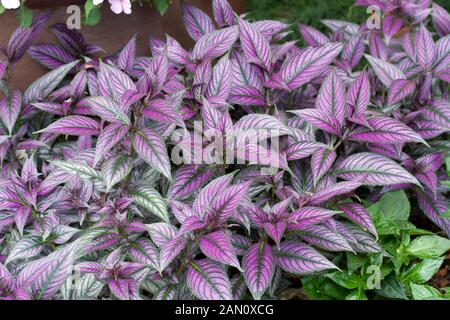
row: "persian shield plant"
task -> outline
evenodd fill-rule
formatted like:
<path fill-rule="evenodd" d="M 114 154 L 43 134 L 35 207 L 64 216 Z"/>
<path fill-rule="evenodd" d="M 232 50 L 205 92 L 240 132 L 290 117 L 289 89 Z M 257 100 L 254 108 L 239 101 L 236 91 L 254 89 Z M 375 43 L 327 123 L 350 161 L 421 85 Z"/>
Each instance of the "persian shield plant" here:
<path fill-rule="evenodd" d="M 136 56 L 136 36 L 116 54 L 97 58 L 101 49 L 85 41 L 81 34 L 60 24 L 50 26 L 60 44 L 31 44 L 47 22 L 48 15 L 35 16 L 31 28 L 16 30 L 7 48 L 2 48 L 0 117 L 2 121 L 0 151 L 2 166 L 0 184 L 0 297 L 10 299 L 254 299 L 277 298 L 292 277 L 331 274 L 339 268 L 331 261 L 341 253 L 390 255 L 379 242 L 373 214 L 365 208 L 390 191 L 405 190 L 443 234 L 450 237 L 450 221 L 447 210 L 448 175 L 442 163 L 448 162 L 450 37 L 449 14 L 439 6 L 406 1 L 401 5 L 385 5 L 386 20 L 401 26 L 396 32 L 373 30 L 349 22 L 326 20 L 330 36 L 303 25 L 299 29 L 308 46 L 299 48 L 295 41 L 285 41 L 287 24 L 277 21 L 251 21 L 234 13 L 227 0 L 213 0 L 213 18 L 183 1 L 183 21 L 195 44 L 189 51 L 172 38 L 150 40 L 151 56 Z M 35 60 L 51 70 L 22 93 L 8 86 L 15 64 L 27 52 Z M 428 30 L 430 20 L 438 34 Z M 371 1 L 357 2 L 369 6 Z"/>

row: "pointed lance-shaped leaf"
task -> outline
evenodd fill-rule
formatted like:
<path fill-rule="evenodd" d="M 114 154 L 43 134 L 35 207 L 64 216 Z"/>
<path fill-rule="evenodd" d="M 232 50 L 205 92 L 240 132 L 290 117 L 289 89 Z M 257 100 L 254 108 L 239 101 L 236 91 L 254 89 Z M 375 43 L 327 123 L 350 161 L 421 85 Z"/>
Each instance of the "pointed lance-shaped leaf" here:
<path fill-rule="evenodd" d="M 210 233 L 201 236 L 199 242 L 199 247 L 202 252 L 209 258 L 216 261 L 233 266 L 241 270 L 241 268 L 231 241 L 230 233 L 225 230 L 221 230 Z"/>
<path fill-rule="evenodd" d="M 270 71 L 272 58 L 271 55 L 271 51 L 269 43 L 251 23 L 243 19 L 238 19 L 239 28 L 240 32 L 240 40 L 243 51 L 246 57 L 248 62 L 256 64 L 265 69 Z"/>
<path fill-rule="evenodd" d="M 232 300 L 233 298 L 230 281 L 228 276 L 222 265 L 217 262 L 207 259 L 192 261 L 188 266 L 187 275 L 187 282 L 193 294 L 200 299 L 205 300 Z"/>
<path fill-rule="evenodd" d="M 295 241 L 287 241 L 281 243 L 279 250 L 276 251 L 276 260 L 278 265 L 285 271 L 289 273 L 304 275 L 312 274 L 331 269 L 336 269 L 338 268 L 321 254 L 311 247 L 303 243 Z"/>
<path fill-rule="evenodd" d="M 0 102 L 0 116 L 1 120 L 8 130 L 9 134 L 11 134 L 14 126 L 19 115 L 22 105 L 22 96 L 21 91 L 15 90 L 9 95 L 4 97 Z"/>
<path fill-rule="evenodd" d="M 104 96 L 98 96 L 96 97 L 88 97 L 83 99 L 93 112 L 98 116 L 104 120 L 113 123 L 120 122 L 127 125 L 130 124 L 130 120 L 124 111 L 123 111 L 118 102 L 115 101 L 111 98 Z"/>
<path fill-rule="evenodd" d="M 298 229 L 300 230 L 306 227 L 311 225 L 318 224 L 330 218 L 340 212 L 318 207 L 307 206 L 295 211 L 290 215 L 289 220 L 290 222 L 289 229 Z"/>
<path fill-rule="evenodd" d="M 425 105 L 422 111 L 424 118 L 434 122 L 443 128 L 450 130 L 450 102 L 446 100 L 440 99 L 435 99 L 430 103 Z"/>
<path fill-rule="evenodd" d="M 162 272 L 181 252 L 185 247 L 187 243 L 187 240 L 182 236 L 177 236 L 167 241 L 165 245 L 161 248 L 160 255 L 160 271 Z"/>
<path fill-rule="evenodd" d="M 122 140 L 127 134 L 129 130 L 129 126 L 119 123 L 112 123 L 106 127 L 101 131 L 97 140 L 97 143 L 95 151 L 94 166 L 100 161 L 102 157 Z"/>
<path fill-rule="evenodd" d="M 252 246 L 245 255 L 243 261 L 244 277 L 248 287 L 252 295 L 255 300 L 260 300 L 262 296 L 269 286 L 272 280 L 275 270 L 275 259 L 270 245 L 264 241 L 260 241 Z"/>
<path fill-rule="evenodd" d="M 76 59 L 71 54 L 64 49 L 56 45 L 50 44 L 38 44 L 33 46 L 27 51 L 31 58 L 51 70 L 55 69 L 69 63 L 73 62 Z"/>
<path fill-rule="evenodd" d="M 135 244 L 131 245 L 129 250 L 129 254 L 134 261 L 145 264 L 159 271 L 159 254 L 158 250 L 152 242 L 148 239 L 143 238 L 137 240 Z"/>
<path fill-rule="evenodd" d="M 227 0 L 213 0 L 212 7 L 213 5 L 213 12 L 215 20 L 219 26 L 219 27 L 223 27 L 230 26 L 234 24 L 234 14 L 233 10 L 231 6 Z"/>
<path fill-rule="evenodd" d="M 101 96 L 108 97 L 116 101 L 116 102 L 120 102 L 124 94 L 129 90 L 136 91 L 136 86 L 130 77 L 126 74 L 117 68 L 113 66 L 100 62 L 100 70 L 98 73 L 98 86 L 99 92 Z"/>
<path fill-rule="evenodd" d="M 221 29 L 205 35 L 201 37 L 195 45 L 192 52 L 192 57 L 197 60 L 201 61 L 200 60 L 216 58 L 221 56 L 231 49 L 237 39 L 239 35 L 239 30 L 238 26 L 232 26 L 227 28 Z"/>
<path fill-rule="evenodd" d="M 370 87 L 370 83 L 366 72 L 362 71 L 355 80 L 354 80 L 347 93 L 347 102 L 352 108 L 356 114 L 364 114 L 370 102 L 371 91 Z"/>
<path fill-rule="evenodd" d="M 167 223 L 161 222 L 157 223 L 147 224 L 145 227 L 151 238 L 154 244 L 159 247 L 164 247 L 169 240 L 175 238 L 178 232 L 178 231 L 174 226 Z"/>
<path fill-rule="evenodd" d="M 365 54 L 365 56 L 373 70 L 379 79 L 386 87 L 391 87 L 392 81 L 400 79 L 406 79 L 406 78 L 402 71 L 396 66 L 388 62 L 374 57 L 369 55 Z"/>
<path fill-rule="evenodd" d="M 329 42 L 330 42 L 330 39 L 324 34 L 318 30 L 312 27 L 306 25 L 300 24 L 299 25 L 299 31 L 305 42 L 309 45 L 314 47 L 317 46 L 324 45 Z"/>
<path fill-rule="evenodd" d="M 124 48 L 121 51 L 119 55 L 117 60 L 117 64 L 119 68 L 125 71 L 131 71 L 133 68 L 135 58 L 136 54 L 136 35 L 134 35 Z"/>
<path fill-rule="evenodd" d="M 368 185 L 375 186 L 392 185 L 402 183 L 412 183 L 418 185 L 420 185 L 416 178 L 393 160 L 377 154 L 366 152 L 361 152 L 349 156 L 337 164 L 335 171 L 339 178 L 340 177 L 347 180 L 356 180 Z"/>
<path fill-rule="evenodd" d="M 285 60 L 280 70 L 281 78 L 286 85 L 292 90 L 296 89 L 307 83 L 318 76 L 338 55 L 342 51 L 343 45 L 339 43 L 329 43 L 322 46 L 316 47 L 309 47 Z"/>
<path fill-rule="evenodd" d="M 132 168 L 132 160 L 126 155 L 118 155 L 105 161 L 102 166 L 101 173 L 104 182 L 106 186 L 106 190 L 108 191 L 116 184 L 124 179 L 128 175 Z"/>
<path fill-rule="evenodd" d="M 337 206 L 344 214 L 348 218 L 361 226 L 377 237 L 377 232 L 370 215 L 367 211 L 362 205 L 351 202 L 347 202 L 349 203 L 344 203 Z"/>
<path fill-rule="evenodd" d="M 132 140 L 133 146 L 138 155 L 145 161 L 150 165 L 160 172 L 169 180 L 171 180 L 171 176 L 170 163 L 165 143 L 159 135 L 151 129 L 147 128 L 137 131 L 134 136 Z"/>
<path fill-rule="evenodd" d="M 428 145 L 419 134 L 409 127 L 398 120 L 383 116 L 372 117 L 366 120 L 370 128 L 359 127 L 349 134 L 348 139 L 358 141 L 363 141 L 377 143 L 384 143 L 419 142 Z"/>
<path fill-rule="evenodd" d="M 415 90 L 416 86 L 415 82 L 410 80 L 399 79 L 397 80 L 392 81 L 391 86 L 390 85 L 388 95 L 388 99 L 387 101 L 389 105 L 393 105 L 399 102 L 406 97 L 412 94 Z"/>
<path fill-rule="evenodd" d="M 182 199 L 191 194 L 197 190 L 201 189 L 213 176 L 214 170 L 207 166 L 197 165 L 182 165 L 177 171 L 173 179 L 173 181 L 169 189 L 167 196 L 170 199 Z"/>
<path fill-rule="evenodd" d="M 311 160 L 311 168 L 313 176 L 314 182 L 315 186 L 323 176 L 329 171 L 333 164 L 337 156 L 336 152 L 327 148 L 322 148 L 313 153 Z"/>
<path fill-rule="evenodd" d="M 350 245 L 344 237 L 337 233 L 321 225 L 311 225 L 304 228 L 300 231 L 300 235 L 303 240 L 314 246 L 325 250 L 332 251 L 354 251 Z"/>
<path fill-rule="evenodd" d="M 167 223 L 170 223 L 170 219 L 167 208 L 167 203 L 166 201 L 157 190 L 151 187 L 147 186 L 141 186 L 129 193 L 133 196 L 134 201 L 139 205 L 148 210 L 155 215 Z"/>
<path fill-rule="evenodd" d="M 340 124 L 343 124 L 346 114 L 345 97 L 345 93 L 343 84 L 336 72 L 332 71 L 325 79 L 321 87 L 316 100 L 316 108 L 323 111 L 328 114 L 332 116 L 338 120 Z"/>
<path fill-rule="evenodd" d="M 193 40 L 198 41 L 201 37 L 214 31 L 215 29 L 214 25 L 210 17 L 205 13 L 201 10 L 183 1 L 182 4 L 182 15 L 186 30 Z"/>
<path fill-rule="evenodd" d="M 415 40 L 416 45 L 417 61 L 422 67 L 425 72 L 430 71 L 433 65 L 435 57 L 435 45 L 431 35 L 424 25 L 421 25 L 418 31 L 416 32 L 415 36 L 416 42 Z"/>
<path fill-rule="evenodd" d="M 338 120 L 327 113 L 321 110 L 315 109 L 303 109 L 299 110 L 293 110 L 288 112 L 293 113 L 299 117 L 304 119 L 310 123 L 314 126 L 326 132 L 340 136 L 341 132 L 340 124 Z"/>
<path fill-rule="evenodd" d="M 71 70 L 78 64 L 79 60 L 78 60 L 62 66 L 46 74 L 31 84 L 25 92 L 23 98 L 24 104 L 29 104 L 29 103 L 42 101 L 47 98 L 62 81 Z"/>
<path fill-rule="evenodd" d="M 443 37 L 449 34 L 450 34 L 450 15 L 448 11 L 447 11 L 441 6 L 436 3 L 433 3 L 432 6 L 432 14 L 431 12 L 432 20 L 433 24 L 439 35 Z"/>
<path fill-rule="evenodd" d="M 99 124 L 96 120 L 83 116 L 74 115 L 62 118 L 53 123 L 48 127 L 37 132 L 36 133 L 44 132 L 61 134 L 81 136 L 84 135 L 98 135 L 100 132 L 99 128 Z"/>

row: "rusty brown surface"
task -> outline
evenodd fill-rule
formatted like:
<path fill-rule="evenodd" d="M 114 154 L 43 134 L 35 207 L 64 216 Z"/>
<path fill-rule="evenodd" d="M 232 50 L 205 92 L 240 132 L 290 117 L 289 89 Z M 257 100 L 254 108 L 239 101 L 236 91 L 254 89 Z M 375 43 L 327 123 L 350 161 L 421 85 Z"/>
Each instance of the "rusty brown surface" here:
<path fill-rule="evenodd" d="M 148 42 L 149 37 L 164 38 L 166 33 L 175 38 L 185 47 L 192 47 L 192 41 L 187 34 L 182 23 L 180 1 L 173 1 L 171 6 L 163 17 L 155 10 L 149 6 L 139 7 L 136 4 L 132 15 L 117 15 L 111 12 L 107 4 L 103 6 L 101 23 L 95 26 L 83 26 L 81 32 L 85 37 L 88 43 L 92 43 L 100 46 L 110 54 L 117 52 L 133 35 L 137 33 L 138 47 L 138 55 L 149 55 Z M 15 68 L 12 76 L 11 87 L 23 90 L 31 83 L 47 71 L 26 55 Z M 0 46 L 6 47 L 10 36 L 17 27 L 18 23 L 14 11 L 8 11 L 0 16 Z M 65 22 L 67 18 L 65 7 L 58 7 L 55 11 L 47 26 L 59 22 Z M 45 29 L 35 43 L 56 43 L 55 38 L 49 29 Z M 211 15 L 211 0 L 191 0 L 190 3 L 200 8 Z M 242 13 L 244 9 L 244 0 L 229 1 L 237 13 Z M 50 1 L 34 0 L 39 2 L 40 6 L 48 6 L 56 1 Z M 63 1 L 70 3 L 78 2 L 71 0 Z"/>

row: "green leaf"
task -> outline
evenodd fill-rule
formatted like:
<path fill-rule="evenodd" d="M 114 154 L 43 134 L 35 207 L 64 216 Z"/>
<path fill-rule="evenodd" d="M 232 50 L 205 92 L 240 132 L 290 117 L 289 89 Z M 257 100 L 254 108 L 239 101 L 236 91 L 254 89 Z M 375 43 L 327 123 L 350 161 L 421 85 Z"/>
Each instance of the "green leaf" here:
<path fill-rule="evenodd" d="M 348 295 L 345 297 L 345 300 L 368 300 L 363 290 L 354 290 L 356 291 L 353 291 Z"/>
<path fill-rule="evenodd" d="M 426 236 L 421 236 L 413 240 L 406 249 L 406 251 L 409 255 L 423 259 L 438 258 L 450 249 L 450 240 L 436 235 L 424 235 Z"/>
<path fill-rule="evenodd" d="M 348 295 L 348 290 L 338 285 L 332 281 L 322 276 L 305 276 L 301 278 L 302 284 L 305 291 L 308 296 L 313 299 L 328 300 L 332 298 L 342 300 Z"/>
<path fill-rule="evenodd" d="M 366 262 L 367 260 L 367 256 L 363 255 L 357 255 L 353 253 L 349 252 L 346 252 L 347 262 L 347 266 L 350 271 L 354 271 L 358 269 L 363 266 Z"/>
<path fill-rule="evenodd" d="M 412 283 L 411 282 L 410 289 L 411 287 L 411 292 L 414 300 L 423 300 L 438 299 L 442 298 L 440 292 L 436 289 L 428 285 L 420 285 Z"/>
<path fill-rule="evenodd" d="M 0 4 L 0 13 L 1 15 L 4 11 L 5 12 L 6 9 L 4 8 L 2 4 Z"/>
<path fill-rule="evenodd" d="M 101 13 L 100 6 L 96 6 L 93 4 L 93 0 L 87 0 L 84 7 L 85 11 L 84 22 L 86 25 L 90 25 L 90 26 L 98 24 L 101 19 Z"/>
<path fill-rule="evenodd" d="M 398 190 L 400 191 L 391 192 L 384 194 L 378 202 L 368 207 L 368 212 L 372 217 L 379 235 L 398 234 L 400 230 L 409 229 L 411 228 L 408 222 L 410 211 L 410 204 L 404 190 Z"/>
<path fill-rule="evenodd" d="M 19 15 L 18 17 L 20 22 L 20 26 L 23 28 L 28 28 L 31 26 L 33 18 L 33 14 L 31 10 L 29 9 L 22 3 L 20 8 L 19 11 Z"/>
<path fill-rule="evenodd" d="M 140 186 L 135 191 L 131 192 L 136 203 L 142 207 L 148 210 L 160 218 L 166 223 L 170 223 L 170 221 L 167 206 L 167 202 L 156 189 L 150 187 Z"/>
<path fill-rule="evenodd" d="M 429 280 L 433 275 L 437 273 L 444 260 L 444 257 L 436 259 L 430 259 L 424 260 L 412 266 L 402 274 L 401 278 L 404 283 L 412 282 L 419 283 L 423 283 Z"/>
<path fill-rule="evenodd" d="M 161 15 L 161 16 L 165 14 L 165 13 L 169 7 L 169 1 L 167 0 L 153 0 L 153 4 L 158 11 Z"/>
<path fill-rule="evenodd" d="M 447 171 L 447 175 L 450 176 L 450 156 L 448 157 L 446 157 L 445 160 L 446 167 Z"/>
<path fill-rule="evenodd" d="M 380 289 L 375 290 L 376 293 L 381 296 L 385 298 L 396 299 L 404 299 L 404 300 L 408 299 L 404 288 L 397 278 L 395 274 L 396 273 L 391 273 L 386 279 L 382 280 L 380 284 Z"/>
<path fill-rule="evenodd" d="M 338 271 L 325 275 L 325 276 L 329 278 L 341 286 L 348 289 L 355 289 L 360 287 L 363 283 L 363 281 L 360 276 L 355 273 L 350 273 L 347 271 Z"/>

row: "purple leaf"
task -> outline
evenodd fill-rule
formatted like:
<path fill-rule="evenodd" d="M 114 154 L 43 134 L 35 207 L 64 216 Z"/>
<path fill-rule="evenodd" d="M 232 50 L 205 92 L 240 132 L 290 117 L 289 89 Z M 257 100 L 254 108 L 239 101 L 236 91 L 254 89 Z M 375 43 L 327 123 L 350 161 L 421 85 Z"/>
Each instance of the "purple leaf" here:
<path fill-rule="evenodd" d="M 178 169 L 173 179 L 173 181 L 167 195 L 169 199 L 182 199 L 191 194 L 197 190 L 201 189 L 213 176 L 214 171 L 210 168 L 206 166 L 194 165 L 184 165 Z"/>
<path fill-rule="evenodd" d="M 205 35 L 201 37 L 195 45 L 192 52 L 192 57 L 197 60 L 200 60 L 216 58 L 221 56 L 229 50 L 233 45 L 237 39 L 239 35 L 239 30 L 238 26 L 232 26 L 227 28 L 218 30 L 211 33 Z"/>
<path fill-rule="evenodd" d="M 195 7 L 190 5 L 183 1 L 182 4 L 182 15 L 185 26 L 188 33 L 193 40 L 197 41 L 203 36 L 214 31 L 215 29 L 214 25 L 210 17 L 202 11 Z"/>
<path fill-rule="evenodd" d="M 84 135 L 97 135 L 100 133 L 99 124 L 96 120 L 83 116 L 72 115 L 62 118 L 53 123 L 50 126 L 38 132 L 44 132 L 61 134 L 81 136 Z"/>
<path fill-rule="evenodd" d="M 185 238 L 182 236 L 178 236 L 174 238 L 167 241 L 165 245 L 161 248 L 160 257 L 160 271 L 161 271 L 165 270 L 168 265 L 178 256 L 185 247 L 187 242 Z"/>
<path fill-rule="evenodd" d="M 241 270 L 241 268 L 234 249 L 232 245 L 231 240 L 230 232 L 220 230 L 201 236 L 199 242 L 199 247 L 202 252 L 209 258 L 215 261 L 233 266 Z"/>
<path fill-rule="evenodd" d="M 9 133 L 11 134 L 22 107 L 22 96 L 20 91 L 16 90 L 11 93 L 11 94 L 0 101 L 0 117 L 2 122 L 7 128 Z"/>
<path fill-rule="evenodd" d="M 415 33 L 416 43 L 417 61 L 422 67 L 425 72 L 430 71 L 435 59 L 435 45 L 433 41 L 432 37 L 428 30 L 422 25 L 416 34 Z"/>
<path fill-rule="evenodd" d="M 275 270 L 275 259 L 270 245 L 263 241 L 261 241 L 252 246 L 245 255 L 242 263 L 244 271 L 244 277 L 248 287 L 252 295 L 255 300 L 260 300 L 264 293 L 268 288 L 272 280 Z"/>
<path fill-rule="evenodd" d="M 329 39 L 328 37 L 318 30 L 312 27 L 306 25 L 300 24 L 299 25 L 299 31 L 305 42 L 309 45 L 314 47 L 324 45 L 331 41 Z"/>
<path fill-rule="evenodd" d="M 289 273 L 296 274 L 305 275 L 317 273 L 324 270 L 337 269 L 337 267 L 318 252 L 309 246 L 300 242 L 292 241 L 288 241 L 281 243 L 280 249 L 276 253 L 276 260 L 278 265 L 285 271 Z"/>
<path fill-rule="evenodd" d="M 332 166 L 337 156 L 336 151 L 325 148 L 321 148 L 314 153 L 311 158 L 311 167 L 315 186 L 319 181 L 329 170 Z"/>
<path fill-rule="evenodd" d="M 271 67 L 271 52 L 269 44 L 267 41 L 252 24 L 245 20 L 241 19 L 238 20 L 240 33 L 240 38 L 242 49 L 246 57 L 248 62 L 256 64 L 269 71 Z"/>
<path fill-rule="evenodd" d="M 431 12 L 433 24 L 439 35 L 443 37 L 449 34 L 450 34 L 450 15 L 444 8 L 439 5 L 433 2 L 432 7 L 432 14 Z"/>
<path fill-rule="evenodd" d="M 171 180 L 170 163 L 165 144 L 161 137 L 155 132 L 148 128 L 136 132 L 132 140 L 133 146 L 138 155 L 145 161 L 150 165 L 163 174 L 167 179 Z"/>
<path fill-rule="evenodd" d="M 68 64 L 62 66 L 46 74 L 31 84 L 25 92 L 23 98 L 24 104 L 41 101 L 48 97 L 54 90 L 62 81 L 71 70 L 77 65 L 79 61 L 75 61 Z"/>
<path fill-rule="evenodd" d="M 309 199 L 308 204 L 314 205 L 318 205 L 336 196 L 346 194 L 351 192 L 358 188 L 362 184 L 357 181 L 343 181 L 345 182 L 340 182 L 316 191 Z"/>
<path fill-rule="evenodd" d="M 343 45 L 338 43 L 329 43 L 319 47 L 309 47 L 299 53 L 296 54 L 287 59 L 280 68 L 281 78 L 288 87 L 292 90 L 296 89 L 307 83 L 317 76 L 336 58 L 343 48 Z"/>
<path fill-rule="evenodd" d="M 232 83 L 231 74 L 231 68 L 230 61 L 227 55 L 220 59 L 214 67 L 211 78 L 206 91 L 206 95 L 208 98 L 212 97 L 216 97 L 221 99 L 225 102 L 227 100 Z"/>
<path fill-rule="evenodd" d="M 187 276 L 187 282 L 193 294 L 200 299 L 205 300 L 232 300 L 233 298 L 230 281 L 228 276 L 223 267 L 217 262 L 206 259 L 194 261 L 188 265 Z"/>
<path fill-rule="evenodd" d="M 155 99 L 151 101 L 146 107 L 142 109 L 142 114 L 146 117 L 151 119 L 155 121 L 172 124 L 175 124 L 179 126 L 184 127 L 184 123 L 181 114 L 175 109 L 171 106 L 169 101 L 161 99 Z"/>
<path fill-rule="evenodd" d="M 148 265 L 154 269 L 159 270 L 159 255 L 158 250 L 152 242 L 148 239 L 140 239 L 136 241 L 136 245 L 130 247 L 129 253 L 132 259 L 137 262 Z"/>
<path fill-rule="evenodd" d="M 282 221 L 281 221 L 273 223 L 269 222 L 267 222 L 263 223 L 263 225 L 264 229 L 269 236 L 274 240 L 277 246 L 279 246 L 282 238 L 286 229 L 286 222 Z"/>
<path fill-rule="evenodd" d="M 97 97 L 88 97 L 83 100 L 90 108 L 93 112 L 95 114 L 104 120 L 113 123 L 120 122 L 123 124 L 128 125 L 130 124 L 130 120 L 126 114 L 121 108 L 121 107 L 117 102 L 110 98 L 105 96 L 99 96 Z"/>
<path fill-rule="evenodd" d="M 228 97 L 228 102 L 235 104 L 238 104 L 246 106 L 252 106 L 250 105 L 259 106 L 265 106 L 266 102 L 265 98 L 263 94 L 259 89 L 252 87 L 238 87 L 236 86 L 231 89 L 229 99 Z"/>
<path fill-rule="evenodd" d="M 358 64 L 362 57 L 364 53 L 365 47 L 363 39 L 359 36 L 355 36 L 350 39 L 343 49 L 342 56 L 343 59 L 347 61 L 350 65 L 351 68 L 353 68 Z"/>
<path fill-rule="evenodd" d="M 351 202 L 347 203 L 336 206 L 343 211 L 344 215 L 367 230 L 371 233 L 377 237 L 377 232 L 373 223 L 370 215 L 362 205 L 355 203 Z"/>
<path fill-rule="evenodd" d="M 289 218 L 290 222 L 289 229 L 292 230 L 297 230 L 295 229 L 301 230 L 308 226 L 318 224 L 330 218 L 334 215 L 338 213 L 338 211 L 334 211 L 318 207 L 307 206 L 293 212 Z"/>
<path fill-rule="evenodd" d="M 136 54 L 136 36 L 135 34 L 132 38 L 122 50 L 118 56 L 117 65 L 119 68 L 125 71 L 131 71 L 133 68 L 134 61 Z"/>
<path fill-rule="evenodd" d="M 98 163 L 102 157 L 123 139 L 127 134 L 129 130 L 128 126 L 118 123 L 113 123 L 105 127 L 100 133 L 97 142 L 95 153 L 94 166 Z"/>
<path fill-rule="evenodd" d="M 339 163 L 337 164 L 335 173 L 340 177 L 347 180 L 356 180 L 362 183 L 373 186 L 388 185 L 403 183 L 412 183 L 418 185 L 420 185 L 416 178 L 394 161 L 383 156 L 366 152 L 352 154 Z"/>
<path fill-rule="evenodd" d="M 46 67 L 52 70 L 74 61 L 76 60 L 72 55 L 63 49 L 56 45 L 48 44 L 41 44 L 35 45 L 28 50 L 28 54 L 32 57 L 31 58 L 40 63 Z"/>
<path fill-rule="evenodd" d="M 439 195 L 436 199 L 431 193 L 419 191 L 416 193 L 417 197 L 419 206 L 428 218 L 440 228 L 444 231 L 447 236 L 450 237 L 450 219 L 448 218 L 441 217 L 448 209 L 447 203 L 445 197 Z"/>
<path fill-rule="evenodd" d="M 320 149 L 324 149 L 327 146 L 319 142 L 311 141 L 301 141 L 291 144 L 286 150 L 286 156 L 288 161 L 296 160 L 305 158 L 316 152 Z"/>
<path fill-rule="evenodd" d="M 219 26 L 220 27 L 225 27 L 230 26 L 234 24 L 234 14 L 233 10 L 231 6 L 228 2 L 227 0 L 213 0 L 213 12 L 215 20 Z"/>
<path fill-rule="evenodd" d="M 389 105 L 393 105 L 399 102 L 406 97 L 410 95 L 415 91 L 416 85 L 414 81 L 399 79 L 397 80 L 392 81 L 391 85 L 389 88 L 388 96 L 388 100 L 387 100 Z"/>
<path fill-rule="evenodd" d="M 117 102 L 121 101 L 122 97 L 127 91 L 131 90 L 136 91 L 136 87 L 134 83 L 129 76 L 117 68 L 104 63 L 100 63 L 100 70 L 98 74 L 98 87 L 100 95 L 105 97 L 109 97 Z"/>
<path fill-rule="evenodd" d="M 178 232 L 176 228 L 173 226 L 167 223 L 159 222 L 161 223 L 156 223 L 148 224 L 146 225 L 146 229 L 150 236 L 154 244 L 160 248 L 165 246 L 167 242 L 171 239 L 175 238 Z"/>
<path fill-rule="evenodd" d="M 340 136 L 341 134 L 340 124 L 338 120 L 327 113 L 321 110 L 315 109 L 302 109 L 300 110 L 296 110 L 290 111 L 299 117 L 304 119 L 309 122 L 316 127 L 326 132 Z"/>
<path fill-rule="evenodd" d="M 410 142 L 420 142 L 426 144 L 426 142 L 413 130 L 398 120 L 382 116 L 366 119 L 371 129 L 361 127 L 354 130 L 348 137 L 348 139 L 358 141 L 364 141 L 378 143 L 387 143 Z"/>
<path fill-rule="evenodd" d="M 445 129 L 450 130 L 450 102 L 443 100 L 437 99 L 426 105 L 422 110 L 422 114 L 424 118 L 434 122 L 440 126 Z"/>
<path fill-rule="evenodd" d="M 350 87 L 347 93 L 347 102 L 352 108 L 356 114 L 364 114 L 370 102 L 371 91 L 370 88 L 370 84 L 366 71 L 362 71 L 354 81 Z"/>
<path fill-rule="evenodd" d="M 346 109 L 345 102 L 345 93 L 343 83 L 333 70 L 325 79 L 321 87 L 316 100 L 316 108 L 330 115 L 338 120 L 340 124 L 343 124 L 346 115 L 345 113 Z"/>
<path fill-rule="evenodd" d="M 333 231 L 332 231 L 325 227 L 320 225 L 311 225 L 302 229 L 300 234 L 301 238 L 308 242 L 310 244 L 325 250 L 332 251 L 353 251 L 351 247 L 344 237 Z"/>
<path fill-rule="evenodd" d="M 396 66 L 388 62 L 372 56 L 365 54 L 365 56 L 373 70 L 379 79 L 386 87 L 390 87 L 394 80 L 402 79 L 406 78 L 402 71 Z"/>

